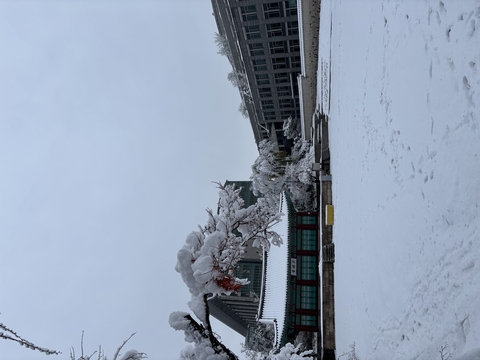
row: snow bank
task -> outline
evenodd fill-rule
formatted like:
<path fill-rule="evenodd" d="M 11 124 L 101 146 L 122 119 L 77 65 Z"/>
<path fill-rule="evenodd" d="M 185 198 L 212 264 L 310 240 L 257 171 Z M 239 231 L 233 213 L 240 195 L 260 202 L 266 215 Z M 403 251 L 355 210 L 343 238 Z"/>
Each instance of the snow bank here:
<path fill-rule="evenodd" d="M 480 5 L 479 1 L 428 1 L 416 2 L 396 0 L 380 2 L 326 1 L 322 4 L 331 8 L 332 24 L 331 54 L 330 123 L 331 169 L 333 177 L 333 201 L 336 211 L 334 238 L 336 245 L 336 261 L 335 268 L 337 355 L 347 352 L 349 344 L 356 342 L 356 352 L 360 359 L 440 359 L 439 349 L 446 344 L 454 359 L 478 359 L 480 339 L 480 227 L 479 208 L 480 200 L 479 77 Z"/>

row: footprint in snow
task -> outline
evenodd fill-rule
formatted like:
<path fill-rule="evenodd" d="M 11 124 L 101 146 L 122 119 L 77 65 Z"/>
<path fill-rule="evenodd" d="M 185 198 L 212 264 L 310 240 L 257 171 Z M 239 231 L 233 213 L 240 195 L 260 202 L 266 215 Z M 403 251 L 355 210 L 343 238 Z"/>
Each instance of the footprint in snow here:
<path fill-rule="evenodd" d="M 453 72 L 455 69 L 455 65 L 452 59 L 450 58 L 448 58 L 448 62 L 449 66 Z"/>
<path fill-rule="evenodd" d="M 471 91 L 471 86 L 466 76 L 464 76 L 463 79 L 463 88 L 465 92 L 466 97 L 470 105 L 473 105 L 473 99 Z"/>
<path fill-rule="evenodd" d="M 469 30 L 468 35 L 470 38 L 473 37 L 474 34 L 476 30 L 476 21 L 475 19 L 471 19 L 469 25 Z"/>
<path fill-rule="evenodd" d="M 446 11 L 445 6 L 442 0 L 441 2 L 440 0 L 439 5 L 439 10 L 443 12 L 444 12 Z"/>

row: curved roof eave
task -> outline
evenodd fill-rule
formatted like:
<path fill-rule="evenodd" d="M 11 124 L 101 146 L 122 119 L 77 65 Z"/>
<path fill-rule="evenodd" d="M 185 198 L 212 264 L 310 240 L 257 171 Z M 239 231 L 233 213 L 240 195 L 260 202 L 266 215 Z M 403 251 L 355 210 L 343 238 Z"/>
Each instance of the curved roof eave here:
<path fill-rule="evenodd" d="M 285 214 L 282 220 L 273 228 L 282 238 L 284 242 L 281 246 L 271 246 L 270 250 L 266 256 L 266 261 L 264 264 L 262 283 L 261 302 L 259 309 L 259 322 L 275 322 L 276 326 L 275 347 L 279 344 L 284 331 L 287 306 L 288 285 L 289 275 L 288 260 L 289 256 L 288 235 L 288 209 L 286 197 L 282 193 L 281 200 L 281 209 Z"/>

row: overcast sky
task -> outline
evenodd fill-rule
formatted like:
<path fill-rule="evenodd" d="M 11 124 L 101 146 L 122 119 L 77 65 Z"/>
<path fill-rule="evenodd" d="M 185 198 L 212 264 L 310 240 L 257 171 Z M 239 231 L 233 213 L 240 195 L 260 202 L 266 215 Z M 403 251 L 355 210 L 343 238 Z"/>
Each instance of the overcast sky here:
<path fill-rule="evenodd" d="M 151 359 L 176 359 L 184 344 L 183 335 L 168 327 L 168 315 L 175 310 L 187 310 L 188 292 L 174 268 L 177 250 L 181 247 L 187 234 L 206 221 L 205 208 L 216 206 L 217 192 L 211 181 L 247 180 L 257 152 L 249 121 L 236 112 L 241 98 L 225 77 L 231 68 L 226 58 L 217 55 L 213 37 L 216 27 L 209 0 L 133 1 L 15 1 L 0 1 L 0 258 L 1 283 L 0 300 L 0 321 L 36 344 L 62 351 L 61 359 L 68 358 L 68 348 L 74 344 L 79 352 L 81 331 L 85 329 L 85 350 L 92 351 L 102 343 L 110 359 L 119 344 L 134 331 L 138 333 L 126 347 L 147 352 Z M 0 341 L 0 359 L 44 359 L 46 355 L 28 350 L 8 341 Z"/>

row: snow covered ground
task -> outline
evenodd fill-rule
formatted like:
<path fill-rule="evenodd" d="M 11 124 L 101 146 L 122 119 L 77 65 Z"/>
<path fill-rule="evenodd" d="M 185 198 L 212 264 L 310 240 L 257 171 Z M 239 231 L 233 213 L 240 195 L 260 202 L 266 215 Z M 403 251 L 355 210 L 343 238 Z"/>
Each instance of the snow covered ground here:
<path fill-rule="evenodd" d="M 325 81 L 319 81 L 318 106 L 328 111 L 335 211 L 334 240 L 336 247 L 335 275 L 337 356 L 350 350 L 349 345 L 355 342 L 359 359 L 441 359 L 439 351 L 444 344 L 454 360 L 480 359 L 480 143 L 479 139 L 480 73 L 480 1 L 469 0 L 431 1 L 369 1 L 323 0 L 322 7 L 320 37 L 320 57 L 331 70 L 330 108 L 321 89 Z"/>

